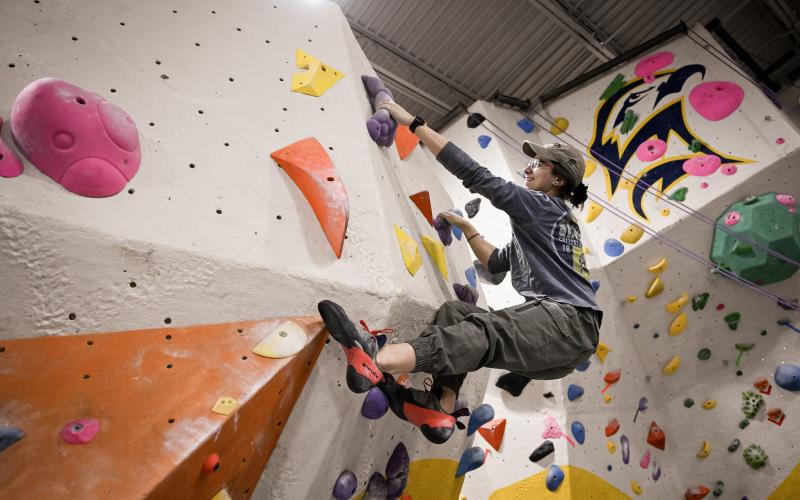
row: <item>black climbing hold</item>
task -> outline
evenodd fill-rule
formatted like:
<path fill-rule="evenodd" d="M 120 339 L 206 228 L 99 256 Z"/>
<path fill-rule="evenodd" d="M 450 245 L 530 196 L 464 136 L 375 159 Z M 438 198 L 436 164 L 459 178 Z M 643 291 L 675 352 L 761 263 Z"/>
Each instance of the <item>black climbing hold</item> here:
<path fill-rule="evenodd" d="M 0 452 L 4 451 L 7 448 L 24 437 L 24 433 L 22 430 L 15 427 L 5 426 L 0 426 Z"/>
<path fill-rule="evenodd" d="M 473 218 L 479 211 L 480 206 L 481 202 L 481 198 L 475 198 L 465 203 L 465 210 L 468 218 Z"/>
<path fill-rule="evenodd" d="M 531 379 L 528 377 L 510 372 L 508 372 L 500 376 L 496 382 L 496 386 L 506 391 L 515 397 L 518 397 L 530 381 Z"/>
<path fill-rule="evenodd" d="M 532 452 L 529 458 L 532 462 L 537 462 L 550 454 L 554 452 L 554 445 L 550 440 L 546 440 L 538 447 Z"/>
<path fill-rule="evenodd" d="M 554 394 L 551 392 L 549 391 L 545 393 L 544 392 L 543 397 L 550 399 L 549 398 L 554 398 Z"/>
<path fill-rule="evenodd" d="M 476 128 L 486 120 L 486 117 L 479 113 L 472 113 L 468 115 L 467 124 L 468 128 Z"/>

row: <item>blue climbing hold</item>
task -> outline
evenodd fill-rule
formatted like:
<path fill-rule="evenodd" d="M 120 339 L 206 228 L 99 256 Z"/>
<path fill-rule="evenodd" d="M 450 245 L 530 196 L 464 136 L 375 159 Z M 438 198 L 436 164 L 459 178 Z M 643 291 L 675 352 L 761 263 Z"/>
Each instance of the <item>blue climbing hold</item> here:
<path fill-rule="evenodd" d="M 467 473 L 480 467 L 485 463 L 485 451 L 479 447 L 473 447 L 464 451 L 460 459 L 455 476 L 460 477 Z"/>
<path fill-rule="evenodd" d="M 595 279 L 594 279 L 590 281 L 591 285 L 591 286 L 594 292 L 596 292 L 599 290 L 600 286 L 600 281 Z"/>
<path fill-rule="evenodd" d="M 614 238 L 610 238 L 605 241 L 604 246 L 604 251 L 607 255 L 612 257 L 616 257 L 620 255 L 624 252 L 624 247 L 622 243 L 618 240 Z"/>
<path fill-rule="evenodd" d="M 590 360 L 586 360 L 580 364 L 576 367 L 576 370 L 583 372 L 587 370 L 591 363 L 591 361 Z"/>
<path fill-rule="evenodd" d="M 581 397 L 584 393 L 584 389 L 580 386 L 574 384 L 570 384 L 568 388 L 567 394 L 569 401 L 573 401 L 576 399 Z"/>
<path fill-rule="evenodd" d="M 563 481 L 564 477 L 563 470 L 559 466 L 555 464 L 551 464 L 548 470 L 546 480 L 546 485 L 549 491 L 556 491 L 559 487 Z"/>
<path fill-rule="evenodd" d="M 468 424 L 467 434 L 471 435 L 480 427 L 494 418 L 495 413 L 493 407 L 488 404 L 483 404 L 472 411 Z"/>
<path fill-rule="evenodd" d="M 468 282 L 473 288 L 477 288 L 477 277 L 476 270 L 474 267 L 470 267 L 465 271 L 465 275 Z"/>
<path fill-rule="evenodd" d="M 777 385 L 786 390 L 793 391 L 800 391 L 800 366 L 789 364 L 784 364 L 777 367 L 774 378 Z"/>
<path fill-rule="evenodd" d="M 478 142 L 481 148 L 485 149 L 489 144 L 491 140 L 491 137 L 484 135 L 480 135 L 478 138 Z"/>
<path fill-rule="evenodd" d="M 380 334 L 376 335 L 376 340 L 378 344 L 378 348 L 382 348 L 385 344 L 387 340 L 387 336 L 384 334 Z"/>
<path fill-rule="evenodd" d="M 4 450 L 24 437 L 25 433 L 20 429 L 15 427 L 7 426 L 0 426 L 0 453 Z"/>
<path fill-rule="evenodd" d="M 459 241 L 462 239 L 463 231 L 458 227 L 454 225 L 451 228 L 452 233 Z M 459 209 L 458 208 L 454 208 L 449 211 L 458 215 L 463 218 L 464 216 L 463 212 Z"/>
<path fill-rule="evenodd" d="M 579 444 L 584 444 L 585 440 L 585 428 L 583 424 L 579 421 L 574 421 L 571 425 L 571 431 L 575 440 Z"/>
<path fill-rule="evenodd" d="M 535 127 L 534 123 L 528 118 L 524 118 L 517 121 L 517 125 L 518 125 L 520 129 L 527 133 L 532 133 Z"/>

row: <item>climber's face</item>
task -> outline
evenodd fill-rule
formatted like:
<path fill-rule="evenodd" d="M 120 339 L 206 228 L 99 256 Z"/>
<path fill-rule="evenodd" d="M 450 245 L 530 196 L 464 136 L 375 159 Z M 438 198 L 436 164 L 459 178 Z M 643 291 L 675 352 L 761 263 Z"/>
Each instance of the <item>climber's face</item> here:
<path fill-rule="evenodd" d="M 556 176 L 553 171 L 554 167 L 552 163 L 546 160 L 536 159 L 532 159 L 527 165 L 523 172 L 525 176 L 525 185 L 528 189 L 545 192 L 550 191 L 557 180 Z"/>

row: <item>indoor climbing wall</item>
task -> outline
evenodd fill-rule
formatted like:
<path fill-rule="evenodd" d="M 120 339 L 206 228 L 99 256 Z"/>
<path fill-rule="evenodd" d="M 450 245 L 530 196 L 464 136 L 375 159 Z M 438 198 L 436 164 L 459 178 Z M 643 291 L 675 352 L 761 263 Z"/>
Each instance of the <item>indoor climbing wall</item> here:
<path fill-rule="evenodd" d="M 600 347 L 589 363 L 560 381 L 533 382 L 516 398 L 493 386 L 501 372 L 493 371 L 484 403 L 493 404 L 497 418 L 507 418 L 504 442 L 483 467 L 467 474 L 463 492 L 469 498 L 609 498 L 731 495 L 735 498 L 792 498 L 800 488 L 800 467 L 791 443 L 800 426 L 796 420 L 800 342 L 797 311 L 791 310 L 800 290 L 795 272 L 800 246 L 800 219 L 794 209 L 800 186 L 791 169 L 798 162 L 798 135 L 780 111 L 751 83 L 711 54 L 713 45 L 704 49 L 685 35 L 591 81 L 547 106 L 526 114 L 480 102 L 469 109 L 473 125 L 481 112 L 482 123 L 471 129 L 466 115 L 447 129 L 473 155 L 504 155 L 507 164 L 485 165 L 514 182 L 526 160 L 518 145 L 524 139 L 545 143 L 563 141 L 575 146 L 588 157 L 586 178 L 592 200 L 608 202 L 609 174 L 596 155 L 609 153 L 593 143 L 593 125 L 607 100 L 617 100 L 610 119 L 621 118 L 614 133 L 605 131 L 620 152 L 633 147 L 626 168 L 634 176 L 613 195 L 609 208 L 593 212 L 589 202 L 579 214 L 594 286 L 604 315 Z M 668 123 L 681 123 L 696 136 L 701 148 L 693 153 L 674 130 L 663 136 L 657 127 L 640 135 L 646 151 L 659 138 L 667 145 L 662 157 L 638 160 L 634 137 L 671 105 L 682 108 Z M 642 195 L 645 219 L 638 214 L 632 191 L 639 180 L 679 157 L 682 175 L 671 184 L 661 182 L 666 196 Z M 691 103 L 693 90 L 705 82 L 728 82 L 697 96 L 718 98 L 731 113 L 721 118 L 719 107 Z M 488 210 L 478 229 L 500 223 L 505 215 Z M 750 163 L 713 162 L 711 155 L 746 158 Z M 658 239 L 628 229 L 632 221 L 657 233 Z M 741 87 L 741 101 L 732 100 L 727 89 Z M 681 84 L 665 82 L 674 72 L 686 77 Z M 487 441 L 477 438 L 474 445 L 490 448 Z M 689 33 L 700 34 L 712 40 L 700 27 Z M 492 242 L 503 245 L 511 235 Z"/>
<path fill-rule="evenodd" d="M 247 1 L 230 4 L 184 0 L 165 5 L 124 1 L 36 2 L 6 4 L 2 21 L 0 108 L 5 163 L 0 166 L 0 272 L 5 290 L 0 335 L 2 339 L 152 328 L 172 328 L 290 316 L 317 315 L 317 301 L 332 298 L 371 330 L 390 329 L 389 342 L 413 337 L 444 300 L 455 300 L 454 285 L 478 287 L 478 304 L 485 305 L 463 237 L 444 247 L 430 221 L 438 212 L 456 207 L 433 172 L 440 167 L 430 153 L 399 130 L 392 146 L 372 105 L 382 94 L 360 78 L 374 73 L 337 5 L 325 2 Z M 226 484 L 234 498 L 327 498 L 342 470 L 351 470 L 362 493 L 373 472 L 384 473 L 389 454 L 403 441 L 412 462 L 406 492 L 414 498 L 456 498 L 462 481 L 453 475 L 467 438 L 460 431 L 444 445 L 430 445 L 414 427 L 390 414 L 371 421 L 359 412 L 365 396 L 350 393 L 344 384 L 345 357 L 334 341 L 325 345 L 276 446 L 259 484 L 238 479 Z M 214 439 L 215 427 L 193 425 L 212 417 L 198 414 L 169 422 L 172 437 L 189 449 L 196 440 Z M 25 427 L 25 412 L 6 397 L 0 403 L 0 425 Z M 488 374 L 469 377 L 464 392 L 470 406 L 480 403 Z M 100 437 L 116 439 L 100 411 Z M 190 342 L 185 350 L 164 351 L 166 357 L 193 356 Z M 25 437 L 1 453 L 10 457 L 25 446 Z M 3 466 L 0 471 L 6 485 L 20 478 Z M 221 491 L 230 474 L 209 476 Z M 221 471 L 230 471 L 230 457 L 221 452 Z M 241 358 L 242 364 L 255 362 L 252 354 Z M 422 388 L 422 377 L 413 376 L 411 382 Z M 261 442 L 248 444 L 262 454 Z M 0 348 L 0 361 L 12 352 Z M 91 442 L 80 449 L 91 456 Z"/>

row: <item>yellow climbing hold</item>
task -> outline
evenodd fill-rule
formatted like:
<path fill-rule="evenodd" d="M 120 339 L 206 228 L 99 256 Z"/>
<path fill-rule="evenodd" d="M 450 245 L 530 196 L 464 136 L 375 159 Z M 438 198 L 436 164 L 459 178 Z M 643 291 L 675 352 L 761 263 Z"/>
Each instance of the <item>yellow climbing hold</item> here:
<path fill-rule="evenodd" d="M 595 170 L 597 166 L 597 163 L 592 160 L 587 159 L 585 162 L 585 170 L 583 178 L 584 177 L 585 178 L 591 175 Z"/>
<path fill-rule="evenodd" d="M 648 268 L 648 271 L 652 273 L 658 274 L 662 272 L 667 268 L 668 262 L 666 258 L 662 258 L 658 263 Z"/>
<path fill-rule="evenodd" d="M 688 293 L 684 292 L 680 297 L 673 301 L 665 305 L 666 310 L 671 313 L 677 313 L 682 307 L 688 303 L 689 297 Z"/>
<path fill-rule="evenodd" d="M 634 244 L 639 241 L 639 240 L 644 233 L 644 229 L 639 225 L 631 224 L 625 229 L 620 237 L 620 240 L 626 243 L 630 244 Z"/>
<path fill-rule="evenodd" d="M 664 217 L 668 216 L 670 214 L 670 210 L 669 208 L 665 208 L 661 210 L 661 215 Z"/>
<path fill-rule="evenodd" d="M 211 500 L 233 500 L 231 496 L 229 494 L 226 489 L 222 489 L 213 496 Z"/>
<path fill-rule="evenodd" d="M 566 131 L 569 125 L 569 121 L 563 117 L 558 117 L 554 119 L 554 120 L 551 126 L 550 132 L 555 135 L 558 135 Z"/>
<path fill-rule="evenodd" d="M 322 95 L 339 80 L 344 77 L 343 73 L 324 63 L 299 48 L 296 51 L 296 67 L 302 69 L 307 69 L 307 71 L 293 74 L 291 89 L 292 91 L 318 97 Z"/>
<path fill-rule="evenodd" d="M 677 371 L 681 363 L 681 359 L 679 355 L 675 355 L 663 368 L 663 373 L 668 375 L 672 374 Z"/>
<path fill-rule="evenodd" d="M 680 313 L 673 321 L 670 326 L 669 331 L 669 336 L 676 336 L 682 333 L 686 327 L 688 322 L 688 319 L 685 313 Z"/>
<path fill-rule="evenodd" d="M 291 356 L 299 352 L 305 347 L 307 340 L 307 335 L 304 329 L 292 321 L 286 321 L 275 328 L 258 344 L 251 351 L 258 355 L 271 358 L 282 358 Z"/>
<path fill-rule="evenodd" d="M 707 458 L 711 451 L 711 446 L 709 442 L 705 440 L 704 440 L 700 449 L 697 454 L 697 457 L 702 459 Z"/>
<path fill-rule="evenodd" d="M 590 200 L 589 202 L 587 216 L 586 214 L 585 221 L 588 223 L 594 221 L 600 214 L 603 210 L 602 206 Z"/>
<path fill-rule="evenodd" d="M 616 444 L 613 442 L 609 440 L 607 442 L 607 448 L 610 454 L 614 454 L 616 451 Z"/>
<path fill-rule="evenodd" d="M 651 298 L 656 296 L 660 294 L 663 290 L 664 286 L 663 282 L 659 276 L 656 276 L 651 283 L 648 289 L 645 294 L 646 298 Z"/>
<path fill-rule="evenodd" d="M 618 189 L 627 190 L 629 190 L 635 186 L 635 184 L 629 180 L 624 178 L 619 181 Z"/>
<path fill-rule="evenodd" d="M 404 263 L 409 273 L 414 276 L 422 264 L 422 256 L 417 242 L 399 226 L 395 224 L 394 229 L 398 242 Z"/>
<path fill-rule="evenodd" d="M 605 404 L 609 404 L 613 399 L 613 396 L 609 393 L 607 392 L 603 394 L 604 402 Z"/>
<path fill-rule="evenodd" d="M 212 408 L 212 412 L 222 415 L 229 415 L 238 405 L 238 401 L 233 398 L 224 396 L 218 399 Z"/>
<path fill-rule="evenodd" d="M 586 246 L 584 246 L 583 245 L 582 250 L 585 255 L 590 255 L 591 253 L 590 248 Z"/>
<path fill-rule="evenodd" d="M 626 296 L 626 301 L 629 303 L 633 303 L 637 300 L 637 296 L 629 295 L 630 296 Z"/>
<path fill-rule="evenodd" d="M 601 342 L 599 342 L 595 352 L 596 356 L 597 355 L 601 362 L 604 362 L 607 356 L 610 351 L 610 349 L 605 343 Z"/>
<path fill-rule="evenodd" d="M 631 489 L 636 495 L 640 495 L 643 491 L 642 487 L 641 487 L 635 479 L 632 479 L 630 482 Z"/>
<path fill-rule="evenodd" d="M 444 247 L 441 242 L 424 235 L 422 237 L 422 243 L 430 257 L 434 262 L 437 268 L 444 278 L 448 281 L 448 272 Z"/>
<path fill-rule="evenodd" d="M 706 409 L 710 409 L 708 410 L 715 408 L 717 403 L 716 400 L 710 399 L 712 400 L 708 400 L 701 406 Z"/>

